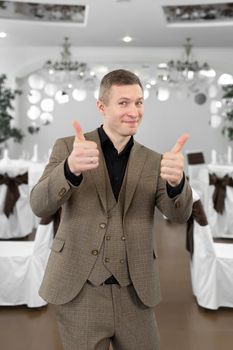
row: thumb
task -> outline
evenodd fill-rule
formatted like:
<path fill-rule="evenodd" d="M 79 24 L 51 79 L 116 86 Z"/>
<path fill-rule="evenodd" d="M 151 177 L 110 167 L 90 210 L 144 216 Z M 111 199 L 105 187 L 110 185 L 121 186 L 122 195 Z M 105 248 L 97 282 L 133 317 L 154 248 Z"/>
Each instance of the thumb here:
<path fill-rule="evenodd" d="M 73 129 L 74 127 L 76 138 L 77 136 L 78 141 L 85 141 L 85 138 L 83 134 L 82 129 L 78 121 L 76 120 L 75 119 L 72 123 Z"/>
<path fill-rule="evenodd" d="M 189 136 L 187 133 L 185 133 L 180 137 L 179 137 L 176 143 L 173 147 L 171 151 L 173 153 L 177 153 L 181 151 L 183 147 L 187 140 L 188 140 Z"/>

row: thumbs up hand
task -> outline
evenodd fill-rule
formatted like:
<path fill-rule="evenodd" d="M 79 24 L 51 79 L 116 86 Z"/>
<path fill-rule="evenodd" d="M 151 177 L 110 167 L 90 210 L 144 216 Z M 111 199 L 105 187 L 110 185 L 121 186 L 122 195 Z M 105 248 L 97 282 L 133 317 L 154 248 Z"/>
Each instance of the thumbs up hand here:
<path fill-rule="evenodd" d="M 161 161 L 161 165 L 160 176 L 165 180 L 173 187 L 178 186 L 180 183 L 183 177 L 184 163 L 184 158 L 181 152 L 182 149 L 184 145 L 188 139 L 188 134 L 183 134 L 177 141 L 173 148 L 172 148 L 170 152 L 168 152 L 164 153 Z"/>
<path fill-rule="evenodd" d="M 73 145 L 73 149 L 68 159 L 68 165 L 71 172 L 78 176 L 83 172 L 97 168 L 99 164 L 99 152 L 97 148 L 97 144 L 95 142 L 86 140 L 84 136 L 80 125 L 77 121 L 73 121 L 72 125 L 75 131 L 75 139 Z"/>

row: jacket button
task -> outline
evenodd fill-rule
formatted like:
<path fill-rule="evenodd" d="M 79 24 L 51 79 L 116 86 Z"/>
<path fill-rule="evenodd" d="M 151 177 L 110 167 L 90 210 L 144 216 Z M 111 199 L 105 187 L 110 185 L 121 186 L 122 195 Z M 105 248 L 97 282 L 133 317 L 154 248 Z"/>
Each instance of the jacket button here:
<path fill-rule="evenodd" d="M 125 241 L 126 239 L 125 235 L 124 237 L 123 235 L 121 238 L 122 241 Z"/>
<path fill-rule="evenodd" d="M 111 261 L 110 260 L 109 258 L 105 257 L 104 261 L 107 262 Z"/>
<path fill-rule="evenodd" d="M 111 238 L 110 234 L 109 236 L 108 234 L 106 237 L 106 240 L 110 240 Z"/>
<path fill-rule="evenodd" d="M 59 196 L 63 196 L 66 192 L 66 190 L 67 189 L 63 188 L 59 191 L 58 195 L 59 193 Z"/>
<path fill-rule="evenodd" d="M 98 226 L 101 226 L 99 227 L 103 229 L 106 228 L 106 224 L 104 223 L 102 223 Z"/>
<path fill-rule="evenodd" d="M 122 264 L 126 261 L 123 259 L 121 259 L 120 262 Z"/>
<path fill-rule="evenodd" d="M 175 208 L 179 209 L 181 207 L 181 203 L 178 201 L 176 202 L 175 203 Z"/>
<path fill-rule="evenodd" d="M 92 250 L 91 254 L 95 256 L 99 255 L 98 254 L 98 250 Z"/>

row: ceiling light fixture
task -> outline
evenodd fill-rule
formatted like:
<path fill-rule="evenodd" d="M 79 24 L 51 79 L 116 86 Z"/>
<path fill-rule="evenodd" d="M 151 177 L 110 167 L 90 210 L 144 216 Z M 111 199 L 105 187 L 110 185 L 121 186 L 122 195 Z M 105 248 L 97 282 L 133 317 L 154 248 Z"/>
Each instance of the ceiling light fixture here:
<path fill-rule="evenodd" d="M 87 70 L 87 64 L 82 62 L 74 61 L 72 61 L 71 53 L 70 48 L 71 45 L 68 37 L 65 37 L 62 46 L 61 59 L 62 60 L 58 61 L 47 60 L 43 67 L 45 70 L 49 75 L 49 79 L 53 81 L 59 82 L 63 82 L 63 83 L 67 81 L 69 83 L 73 80 L 79 78 L 77 79 L 82 79 L 84 76 Z"/>
<path fill-rule="evenodd" d="M 220 22 L 231 25 L 232 24 L 233 8 L 233 2 L 217 3 L 210 3 L 205 4 L 183 5 L 163 6 L 163 10 L 166 17 L 167 22 L 169 25 L 173 25 L 189 23 L 199 23 L 197 24 L 204 23 L 209 24 L 215 22 Z"/>
<path fill-rule="evenodd" d="M 161 63 L 157 66 L 158 72 L 158 85 L 162 85 L 172 90 L 173 88 L 177 93 L 182 90 L 186 89 L 188 97 L 191 93 L 195 95 L 195 102 L 200 105 L 205 103 L 206 99 L 207 91 L 210 83 L 212 83 L 215 78 L 216 74 L 215 70 L 206 62 L 201 64 L 196 60 L 193 59 L 191 38 L 187 38 L 184 46 L 183 59 L 175 61 L 173 59 L 166 63 Z"/>
<path fill-rule="evenodd" d="M 0 32 L 0 38 L 6 38 L 7 37 L 7 33 L 5 32 Z"/>
<path fill-rule="evenodd" d="M 126 43 L 128 43 L 132 41 L 133 40 L 132 37 L 128 36 L 126 36 L 122 38 L 122 42 L 123 41 Z"/>
<path fill-rule="evenodd" d="M 52 113 L 57 103 L 60 104 L 68 103 L 72 96 L 75 101 L 81 102 L 84 101 L 87 96 L 87 91 L 91 91 L 93 93 L 97 87 L 98 79 L 94 70 L 91 70 L 85 62 L 81 62 L 72 59 L 71 54 L 69 38 L 66 36 L 62 45 L 61 59 L 56 61 L 48 60 L 45 63 L 40 69 L 31 73 L 28 78 L 28 83 L 30 88 L 28 100 L 31 105 L 28 112 L 28 116 L 31 121 L 35 123 L 38 119 L 42 124 L 47 125 L 53 121 Z"/>
<path fill-rule="evenodd" d="M 60 22 L 65 23 L 72 23 L 77 25 L 82 26 L 86 25 L 88 5 L 64 4 L 52 4 L 48 2 L 52 1 L 45 1 L 48 3 L 35 2 L 36 1 L 30 2 L 23 0 L 22 1 L 17 0 L 13 0 L 9 1 L 0 1 L 0 18 L 3 19 L 21 20 L 28 21 L 56 23 Z"/>

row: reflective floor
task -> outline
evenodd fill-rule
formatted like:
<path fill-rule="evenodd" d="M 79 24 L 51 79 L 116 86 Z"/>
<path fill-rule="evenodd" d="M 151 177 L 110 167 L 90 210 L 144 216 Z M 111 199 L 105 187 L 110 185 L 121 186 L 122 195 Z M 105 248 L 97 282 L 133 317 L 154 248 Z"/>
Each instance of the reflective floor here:
<path fill-rule="evenodd" d="M 161 336 L 162 345 L 161 350 L 233 350 L 233 309 L 227 308 L 221 308 L 217 311 L 207 310 L 197 306 L 195 299 L 192 294 L 189 265 L 190 261 L 189 257 L 189 253 L 185 251 L 185 225 L 173 224 L 160 220 L 157 227 L 160 231 L 157 236 L 158 238 L 160 269 L 160 276 L 163 300 L 156 308 L 156 312 Z"/>
<path fill-rule="evenodd" d="M 228 309 L 224 308 L 217 311 L 209 311 L 198 307 L 192 294 L 189 267 L 189 255 L 185 248 L 185 225 L 172 224 L 158 217 L 158 222 L 156 228 L 159 251 L 160 273 L 163 301 L 157 306 L 155 310 L 159 326 L 161 338 L 161 350 L 233 350 L 233 309 Z M 54 315 L 53 307 L 49 306 L 39 309 L 30 309 L 22 306 L 20 307 L 0 307 L 0 350 L 62 350 Z M 145 349 L 134 349 L 137 350 L 147 350 Z"/>

